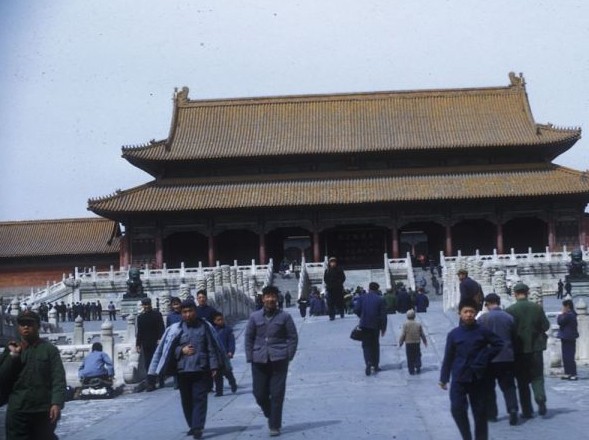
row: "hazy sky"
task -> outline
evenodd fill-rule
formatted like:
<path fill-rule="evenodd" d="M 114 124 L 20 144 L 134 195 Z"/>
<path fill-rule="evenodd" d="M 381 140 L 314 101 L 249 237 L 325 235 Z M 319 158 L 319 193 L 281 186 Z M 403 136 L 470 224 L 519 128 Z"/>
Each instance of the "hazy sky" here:
<path fill-rule="evenodd" d="M 107 195 L 152 180 L 121 158 L 121 147 L 166 138 L 170 127 L 174 87 L 189 86 L 191 99 L 465 87 L 507 86 L 509 71 L 523 72 L 536 122 L 589 128 L 589 2 L 585 0 L 533 1 L 421 0 L 266 0 L 136 0 L 0 0 L 0 221 L 93 216 L 86 208 L 88 198 Z M 556 162 L 581 170 L 589 169 L 588 139 L 583 139 Z"/>

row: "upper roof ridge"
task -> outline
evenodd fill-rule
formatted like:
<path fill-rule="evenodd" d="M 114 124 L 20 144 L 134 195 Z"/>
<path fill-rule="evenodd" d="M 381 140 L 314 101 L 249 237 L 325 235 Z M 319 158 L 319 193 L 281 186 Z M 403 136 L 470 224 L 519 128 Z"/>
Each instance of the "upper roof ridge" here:
<path fill-rule="evenodd" d="M 176 107 L 215 106 L 219 106 L 236 104 L 243 105 L 249 104 L 254 105 L 262 103 L 267 104 L 305 102 L 334 102 L 346 100 L 352 100 L 356 98 L 364 100 L 371 97 L 375 99 L 408 98 L 417 98 L 442 96 L 487 93 L 491 94 L 520 92 L 525 91 L 525 80 L 521 72 L 518 77 L 511 71 L 509 75 L 511 84 L 507 86 L 452 88 L 424 89 L 390 90 L 359 92 L 325 93 L 294 95 L 274 95 L 262 96 L 202 99 L 189 99 L 189 87 L 175 88 L 174 93 L 174 100 Z"/>

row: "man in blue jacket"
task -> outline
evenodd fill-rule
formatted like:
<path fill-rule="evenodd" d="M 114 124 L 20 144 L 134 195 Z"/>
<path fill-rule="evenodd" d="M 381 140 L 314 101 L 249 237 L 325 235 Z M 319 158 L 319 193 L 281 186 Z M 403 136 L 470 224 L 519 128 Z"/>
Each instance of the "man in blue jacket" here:
<path fill-rule="evenodd" d="M 476 322 L 477 304 L 472 298 L 466 298 L 459 303 L 460 325 L 448 333 L 442 365 L 439 384 L 442 389 L 446 390 L 451 374 L 452 380 L 450 391 L 451 413 L 464 440 L 472 440 L 468 415 L 468 406 L 470 401 L 475 423 L 475 439 L 488 439 L 488 430 L 485 405 L 485 375 L 488 364 L 501 350 L 505 344 L 501 338 L 488 329 L 481 326 Z"/>
<path fill-rule="evenodd" d="M 103 347 L 101 343 L 95 342 L 92 346 L 92 351 L 84 359 L 79 369 L 78 375 L 84 384 L 91 379 L 96 378 L 111 379 L 114 375 L 114 371 L 113 362 L 107 354 L 103 352 Z"/>
<path fill-rule="evenodd" d="M 177 369 L 180 394 L 183 411 L 186 421 L 190 428 L 189 433 L 196 439 L 202 438 L 202 434 L 206 420 L 208 397 L 208 393 L 212 386 L 212 382 L 223 363 L 215 341 L 209 324 L 202 319 L 197 317 L 197 308 L 193 301 L 187 300 L 182 303 L 182 323 L 174 324 L 169 329 L 173 329 L 178 325 L 179 334 L 173 346 Z"/>
<path fill-rule="evenodd" d="M 270 436 L 279 436 L 282 423 L 282 413 L 289 362 L 293 359 L 296 352 L 298 341 L 297 331 L 291 315 L 278 308 L 278 289 L 273 286 L 265 286 L 262 293 L 263 308 L 252 313 L 247 324 L 245 335 L 245 350 L 247 362 L 252 364 L 253 393 L 257 403 L 261 408 L 268 421 Z"/>
<path fill-rule="evenodd" d="M 476 302 L 477 306 L 477 311 L 481 311 L 483 304 L 483 297 L 482 290 L 480 284 L 468 276 L 469 272 L 465 269 L 461 269 L 456 272 L 460 282 L 459 288 L 460 292 L 460 301 L 467 299 L 472 299 Z"/>
<path fill-rule="evenodd" d="M 379 337 L 385 335 L 387 324 L 386 304 L 379 291 L 379 285 L 375 282 L 370 282 L 368 293 L 359 296 L 354 306 L 354 311 L 360 318 L 359 326 L 361 327 L 363 335 L 362 346 L 365 363 L 365 373 L 368 377 L 373 371 L 376 372 L 380 371 L 379 363 L 380 359 L 380 354 Z"/>

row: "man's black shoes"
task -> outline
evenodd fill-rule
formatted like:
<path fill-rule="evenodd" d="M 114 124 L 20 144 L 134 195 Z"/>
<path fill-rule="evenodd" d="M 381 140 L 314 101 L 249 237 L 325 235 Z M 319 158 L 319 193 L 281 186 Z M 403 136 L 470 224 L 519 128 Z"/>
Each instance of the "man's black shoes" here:
<path fill-rule="evenodd" d="M 547 411 L 546 403 L 545 402 L 541 402 L 537 404 L 539 405 L 538 411 L 539 415 L 543 416 L 546 415 Z"/>

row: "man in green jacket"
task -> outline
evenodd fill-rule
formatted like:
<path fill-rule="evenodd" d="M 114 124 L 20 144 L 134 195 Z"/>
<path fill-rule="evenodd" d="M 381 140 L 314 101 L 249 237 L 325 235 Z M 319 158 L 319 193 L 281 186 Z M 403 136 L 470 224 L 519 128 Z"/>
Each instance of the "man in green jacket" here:
<path fill-rule="evenodd" d="M 6 440 L 14 439 L 49 440 L 57 439 L 54 432 L 64 404 L 66 387 L 65 373 L 58 349 L 53 345 L 39 337 L 40 318 L 36 313 L 26 310 L 17 317 L 18 329 L 21 339 L 20 343 L 13 342 L 9 344 L 3 356 L 3 360 L 0 364 L 0 375 L 3 379 L 10 378 L 12 384 L 8 400 L 8 406 L 6 414 Z"/>
<path fill-rule="evenodd" d="M 517 302 L 510 306 L 506 311 L 514 317 L 515 327 L 514 355 L 515 359 L 515 373 L 523 419 L 533 417 L 530 388 L 530 383 L 538 409 L 538 413 L 543 416 L 547 413 L 546 402 L 546 396 L 544 384 L 543 359 L 543 352 L 546 348 L 547 337 L 546 332 L 550 329 L 550 324 L 541 306 L 528 300 L 529 287 L 523 283 L 517 283 L 513 289 Z"/>

